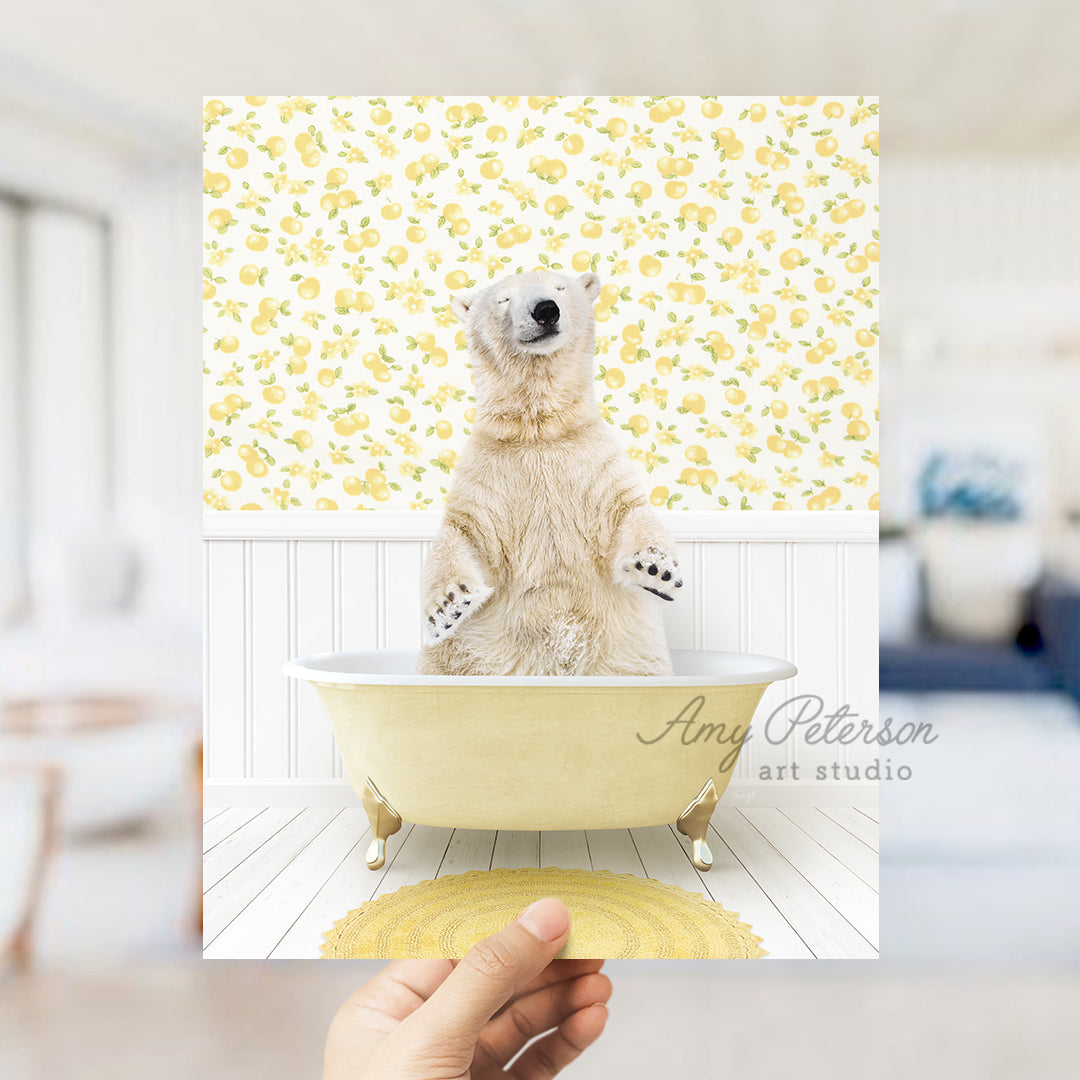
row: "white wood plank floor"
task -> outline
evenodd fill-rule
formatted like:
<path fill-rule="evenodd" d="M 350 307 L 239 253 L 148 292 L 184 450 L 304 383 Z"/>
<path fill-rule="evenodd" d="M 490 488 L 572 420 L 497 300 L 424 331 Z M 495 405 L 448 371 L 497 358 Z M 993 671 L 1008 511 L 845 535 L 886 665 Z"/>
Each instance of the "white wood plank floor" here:
<path fill-rule="evenodd" d="M 715 863 L 708 873 L 699 873 L 690 862 L 688 841 L 672 827 L 580 832 L 497 832 L 440 829 L 406 824 L 387 844 L 387 864 L 379 871 L 368 871 L 364 859 L 370 831 L 362 809 L 207 809 L 204 816 L 204 956 L 213 959 L 318 958 L 323 934 L 337 918 L 374 897 L 423 880 L 479 869 L 530 866 L 600 869 L 658 879 L 716 900 L 754 927 L 772 959 L 813 958 L 875 958 L 878 946 L 878 826 L 876 809 L 717 808 L 709 835 Z"/>

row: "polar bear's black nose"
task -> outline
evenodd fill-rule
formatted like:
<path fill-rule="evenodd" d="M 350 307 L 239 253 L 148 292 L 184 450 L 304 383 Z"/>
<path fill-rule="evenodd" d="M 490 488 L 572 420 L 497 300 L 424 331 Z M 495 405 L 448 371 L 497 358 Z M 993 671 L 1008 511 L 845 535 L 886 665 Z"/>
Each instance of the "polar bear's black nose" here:
<path fill-rule="evenodd" d="M 532 315 L 536 322 L 545 327 L 552 327 L 558 322 L 560 314 L 558 306 L 553 300 L 542 300 L 537 304 L 533 310 Z"/>

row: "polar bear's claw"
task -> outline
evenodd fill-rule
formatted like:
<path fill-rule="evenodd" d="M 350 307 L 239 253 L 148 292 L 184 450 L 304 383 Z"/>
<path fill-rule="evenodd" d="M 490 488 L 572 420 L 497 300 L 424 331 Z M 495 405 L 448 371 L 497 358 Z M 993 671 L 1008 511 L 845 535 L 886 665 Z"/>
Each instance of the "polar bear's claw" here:
<path fill-rule="evenodd" d="M 434 645 L 448 638 L 460 625 L 462 617 L 468 615 L 475 599 L 478 605 L 489 596 L 493 590 L 485 586 L 458 582 L 447 585 L 444 589 L 442 595 L 436 597 L 425 609 L 426 621 L 424 628 L 425 643 Z"/>
<path fill-rule="evenodd" d="M 657 548 L 651 547 L 645 550 L 633 553 L 620 561 L 623 573 L 622 582 L 629 586 L 638 586 L 666 600 L 674 600 L 674 590 L 681 588 L 683 583 L 678 571 L 678 561 L 674 556 Z"/>

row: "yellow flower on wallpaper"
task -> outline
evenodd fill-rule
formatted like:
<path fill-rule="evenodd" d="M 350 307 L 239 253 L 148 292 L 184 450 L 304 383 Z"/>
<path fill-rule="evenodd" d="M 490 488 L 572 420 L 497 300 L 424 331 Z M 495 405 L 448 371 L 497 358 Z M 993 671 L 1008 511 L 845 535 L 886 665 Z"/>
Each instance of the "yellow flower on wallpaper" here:
<path fill-rule="evenodd" d="M 618 431 L 656 506 L 677 509 L 877 509 L 878 105 L 870 98 L 247 97 L 204 102 L 205 505 L 213 509 L 422 509 L 440 506 L 474 417 L 465 338 L 450 309 L 450 297 L 511 273 L 541 267 L 599 274 L 596 394 L 601 415 Z"/>

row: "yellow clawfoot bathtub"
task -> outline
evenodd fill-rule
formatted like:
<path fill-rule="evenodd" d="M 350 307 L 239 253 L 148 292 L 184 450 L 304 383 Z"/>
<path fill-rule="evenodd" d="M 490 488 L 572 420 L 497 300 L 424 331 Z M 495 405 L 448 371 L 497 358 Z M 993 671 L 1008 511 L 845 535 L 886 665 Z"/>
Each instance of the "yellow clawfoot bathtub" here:
<path fill-rule="evenodd" d="M 705 835 L 712 811 L 727 787 L 758 702 L 769 684 L 796 675 L 795 666 L 781 659 L 746 654 L 672 650 L 672 676 L 612 677 L 493 676 L 475 677 L 414 675 L 415 651 L 381 650 L 323 654 L 295 659 L 284 665 L 285 674 L 312 683 L 326 711 L 349 779 L 370 818 L 373 840 L 366 856 L 373 870 L 384 864 L 386 841 L 407 820 L 420 825 L 491 830 L 569 830 L 641 827 L 674 823 L 692 841 L 694 865 L 705 871 L 713 864 Z"/>

